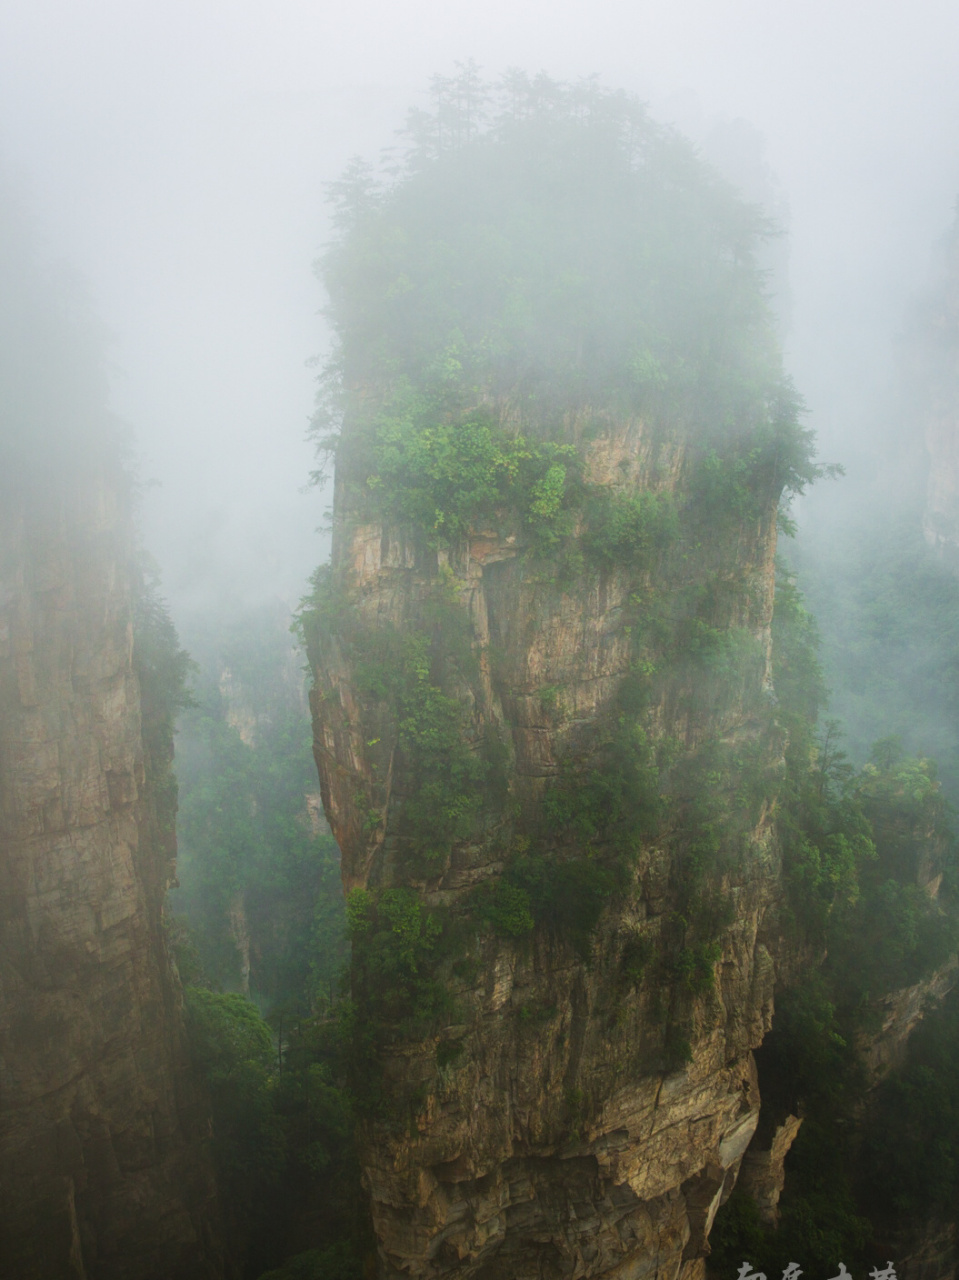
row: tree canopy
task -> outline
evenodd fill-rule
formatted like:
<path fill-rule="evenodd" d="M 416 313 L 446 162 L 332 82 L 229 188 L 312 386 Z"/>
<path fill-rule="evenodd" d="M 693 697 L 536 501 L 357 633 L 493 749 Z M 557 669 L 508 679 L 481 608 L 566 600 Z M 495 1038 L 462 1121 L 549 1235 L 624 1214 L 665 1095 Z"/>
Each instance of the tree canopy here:
<path fill-rule="evenodd" d="M 660 428 L 716 439 L 774 436 L 791 456 L 782 481 L 800 488 L 810 469 L 810 435 L 799 426 L 799 400 L 784 377 L 757 249 L 777 230 L 760 209 L 742 200 L 675 130 L 654 123 L 639 100 L 588 81 L 574 86 L 515 73 L 487 86 L 469 64 L 452 78 L 433 81 L 433 110 L 410 115 L 406 156 L 396 170 L 381 177 L 356 160 L 332 189 L 337 233 L 317 268 L 327 288 L 336 348 L 325 370 L 314 432 L 327 444 L 341 421 L 349 421 L 350 450 L 392 439 L 487 408 L 514 432 L 570 439 L 604 414 L 635 415 Z"/>

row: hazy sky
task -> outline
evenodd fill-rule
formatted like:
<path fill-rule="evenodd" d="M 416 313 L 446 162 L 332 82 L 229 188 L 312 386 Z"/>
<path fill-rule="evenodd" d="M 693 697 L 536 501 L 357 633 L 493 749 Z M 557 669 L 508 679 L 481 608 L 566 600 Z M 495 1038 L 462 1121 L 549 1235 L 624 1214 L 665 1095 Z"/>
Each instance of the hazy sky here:
<path fill-rule="evenodd" d="M 147 538 L 161 561 L 173 606 L 201 601 L 226 574 L 255 595 L 272 590 L 292 600 L 323 551 L 321 497 L 300 492 L 312 460 L 304 436 L 314 376 L 305 361 L 323 348 L 322 298 L 310 268 L 326 236 L 322 187 L 354 152 L 376 155 L 435 72 L 449 73 L 457 59 L 475 58 L 490 76 L 512 65 L 569 79 L 592 73 L 646 97 L 653 111 L 703 138 L 718 121 L 745 118 L 760 131 L 790 209 L 792 314 L 787 353 L 829 457 L 849 455 L 884 395 L 892 337 L 959 196 L 959 3 L 742 0 L 467 2 L 317 3 L 186 0 L 0 0 L 0 153 L 42 220 L 51 254 L 70 260 L 88 279 L 95 308 L 112 330 L 115 405 L 139 432 L 144 475 L 162 482 L 146 499 Z"/>

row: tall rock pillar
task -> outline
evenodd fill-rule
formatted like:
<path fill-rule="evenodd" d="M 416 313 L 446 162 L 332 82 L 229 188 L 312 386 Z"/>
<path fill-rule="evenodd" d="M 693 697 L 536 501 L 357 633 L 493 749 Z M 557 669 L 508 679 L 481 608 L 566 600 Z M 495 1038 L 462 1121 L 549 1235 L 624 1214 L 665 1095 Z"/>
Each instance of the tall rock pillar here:
<path fill-rule="evenodd" d="M 111 449 L 92 447 L 4 474 L 0 513 L 0 1266 L 7 1280 L 192 1280 L 223 1275 L 211 1226 L 215 1201 L 202 1112 L 189 1078 L 178 981 L 167 952 L 161 916 L 163 894 L 173 874 L 175 792 L 169 793 L 169 762 L 144 751 L 133 629 L 134 560 L 126 481 Z"/>

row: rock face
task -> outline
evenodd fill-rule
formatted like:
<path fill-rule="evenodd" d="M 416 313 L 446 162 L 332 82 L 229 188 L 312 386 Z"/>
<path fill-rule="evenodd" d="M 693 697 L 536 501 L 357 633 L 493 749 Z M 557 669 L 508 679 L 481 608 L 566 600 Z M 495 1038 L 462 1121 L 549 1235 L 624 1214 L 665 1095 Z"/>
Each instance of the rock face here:
<path fill-rule="evenodd" d="M 802 1124 L 802 1118 L 787 1114 L 780 1123 L 771 1122 L 759 1128 L 743 1160 L 740 1180 L 743 1187 L 752 1196 L 763 1222 L 776 1226 L 779 1218 L 779 1200 L 785 1184 L 785 1160 Z"/>
<path fill-rule="evenodd" d="M 175 868 L 168 762 L 145 751 L 132 634 L 133 550 L 125 480 L 108 450 L 91 449 L 69 467 L 45 466 L 22 476 L 5 475 L 0 512 L 0 946 L 0 1253 L 9 1279 L 183 1280 L 224 1274 L 213 1229 L 215 1202 L 202 1105 L 189 1078 L 178 980 L 168 955 L 162 927 L 162 900 Z"/>
<path fill-rule="evenodd" d="M 908 987 L 899 989 L 874 1002 L 875 1011 L 881 1021 L 876 1030 L 860 1035 L 859 1048 L 868 1087 L 873 1087 L 904 1062 L 910 1037 L 924 1017 L 940 1006 L 959 978 L 959 965 L 954 957 L 923 980 Z"/>
<path fill-rule="evenodd" d="M 408 634 L 437 579 L 467 619 L 476 674 L 457 688 L 467 743 L 476 753 L 491 731 L 505 743 L 505 803 L 485 808 L 470 837 L 457 839 L 442 865 L 424 874 L 407 858 L 401 814 L 413 786 L 397 716 L 370 694 L 360 677 L 357 647 L 333 626 L 313 641 L 315 747 L 326 813 L 342 851 L 346 889 L 412 888 L 424 903 L 463 921 L 463 959 L 442 970 L 455 1010 L 426 1036 L 395 1036 L 380 1061 L 388 1093 L 408 1100 L 406 1117 L 367 1120 L 361 1152 L 386 1277 L 535 1277 L 700 1277 L 714 1214 L 729 1193 L 759 1117 L 759 1098 L 752 1053 L 771 1023 L 774 971 L 768 930 L 779 890 L 779 867 L 766 800 L 753 813 L 742 799 L 738 849 L 713 874 L 709 886 L 728 907 L 699 984 L 676 976 L 693 953 L 680 908 L 681 869 L 688 851 L 690 815 L 666 818 L 638 851 L 625 888 L 613 895 L 585 952 L 546 927 L 518 940 L 479 925 L 469 913 L 470 894 L 499 880 L 518 832 L 538 813 L 570 760 L 588 760 L 596 736 L 624 721 L 618 694 L 637 661 L 639 631 L 656 597 L 676 614 L 711 590 L 713 628 L 750 637 L 752 655 L 729 698 L 692 694 L 688 663 L 653 680 L 642 718 L 652 741 L 672 743 L 671 778 L 703 761 L 709 748 L 751 752 L 761 771 L 774 771 L 781 745 L 760 710 L 768 691 L 776 494 L 764 495 L 761 516 L 650 567 L 641 584 L 618 567 L 588 568 L 564 583 L 531 560 L 507 518 L 499 529 L 475 531 L 456 552 L 433 552 L 404 529 L 370 521 L 360 510 L 347 467 L 337 473 L 332 578 L 358 628 Z M 616 492 L 660 491 L 682 501 L 693 465 L 680 442 L 654 439 L 638 421 L 595 429 L 582 441 L 588 481 Z M 574 832 L 553 829 L 552 857 L 586 853 Z M 637 947 L 646 963 L 629 968 Z"/>

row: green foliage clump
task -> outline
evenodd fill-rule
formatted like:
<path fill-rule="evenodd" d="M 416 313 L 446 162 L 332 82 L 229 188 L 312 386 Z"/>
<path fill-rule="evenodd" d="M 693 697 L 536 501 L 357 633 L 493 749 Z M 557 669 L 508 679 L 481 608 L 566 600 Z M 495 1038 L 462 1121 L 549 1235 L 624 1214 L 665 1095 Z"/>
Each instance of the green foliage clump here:
<path fill-rule="evenodd" d="M 677 537 L 679 524 L 675 501 L 670 493 L 661 494 L 650 491 L 622 493 L 598 486 L 591 486 L 585 501 L 585 527 L 581 545 L 587 558 L 598 564 L 632 566 L 642 562 L 652 552 L 664 550 Z"/>
<path fill-rule="evenodd" d="M 622 949 L 620 960 L 620 973 L 623 983 L 627 986 L 635 988 L 643 978 L 656 954 L 656 948 L 651 939 L 634 933 L 628 937 Z"/>
<path fill-rule="evenodd" d="M 476 918 L 490 925 L 500 935 L 510 938 L 521 938 L 531 933 L 535 927 L 536 922 L 528 889 L 521 884 L 504 878 L 485 882 L 474 892 L 471 905 Z"/>
<path fill-rule="evenodd" d="M 363 975 L 376 989 L 384 1008 L 393 1008 L 400 1014 L 405 1008 L 412 1014 L 420 1002 L 418 981 L 428 968 L 443 928 L 436 916 L 427 910 L 417 894 L 408 888 L 386 889 L 376 897 L 365 889 L 353 889 L 347 899 L 347 916 L 351 939 L 361 945 Z"/>
<path fill-rule="evenodd" d="M 703 995 L 713 988 L 715 967 L 721 957 L 722 949 L 718 942 L 710 941 L 681 949 L 673 964 L 674 975 L 685 988 L 694 995 Z"/>
<path fill-rule="evenodd" d="M 677 839 L 671 877 L 678 909 L 659 963 L 663 979 L 677 982 L 687 991 L 700 996 L 711 987 L 720 937 L 734 919 L 734 905 L 708 887 L 742 849 L 771 788 L 762 742 L 735 747 L 712 741 L 677 767 L 678 745 L 670 740 L 650 741 L 637 712 L 647 694 L 648 678 L 635 671 L 622 681 L 616 716 L 579 744 L 547 792 L 529 834 L 516 839 L 501 880 L 473 891 L 472 902 L 475 914 L 504 936 L 521 938 L 538 926 L 567 941 L 583 959 L 589 959 L 593 935 L 604 910 L 617 893 L 625 892 L 642 847 L 663 830 L 675 826 Z M 633 983 L 653 959 L 648 940 L 637 940 L 622 962 Z"/>
<path fill-rule="evenodd" d="M 145 744 L 151 755 L 161 758 L 171 754 L 177 716 L 183 710 L 196 705 L 188 687 L 193 664 L 188 653 L 181 647 L 175 627 L 160 596 L 157 577 L 145 570 L 134 596 L 133 632 L 134 636 L 134 666 L 139 680 Z"/>
<path fill-rule="evenodd" d="M 523 853 L 513 858 L 506 871 L 506 887 L 514 891 L 518 901 L 528 903 L 528 912 L 535 924 L 541 926 L 568 942 L 582 959 L 589 959 L 594 930 L 618 883 L 616 872 L 596 857 L 586 856 L 560 860 L 540 854 Z M 520 922 L 525 918 L 519 912 L 511 918 Z"/>
<path fill-rule="evenodd" d="M 447 545 L 463 538 L 473 528 L 494 527 L 505 509 L 517 511 L 521 525 L 540 546 L 556 541 L 560 531 L 568 531 L 568 472 L 576 466 L 576 451 L 569 445 L 531 441 L 504 431 L 487 412 L 474 412 L 453 421 L 438 420 L 428 403 L 408 407 L 405 415 L 376 422 L 371 446 L 375 469 L 365 481 L 374 498 L 381 494 L 384 513 L 426 532 L 430 545 Z"/>
<path fill-rule="evenodd" d="M 811 975 L 795 988 L 784 992 L 777 1004 L 775 1035 L 770 1035 L 760 1050 L 765 1080 L 771 1106 L 781 1111 L 801 1114 L 816 1110 L 836 1115 L 856 1097 L 861 1085 L 861 1076 L 852 1047 L 852 1034 L 842 1025 L 828 976 L 820 972 Z"/>
<path fill-rule="evenodd" d="M 555 785 L 548 791 L 541 811 L 545 833 L 584 849 L 611 849 L 619 859 L 631 860 L 638 853 L 642 840 L 658 831 L 663 815 L 663 799 L 660 789 L 661 772 L 671 753 L 671 743 L 652 744 L 640 721 L 624 712 L 602 727 L 587 746 L 585 742 L 577 760 L 568 760 Z"/>
<path fill-rule="evenodd" d="M 813 461 L 813 435 L 809 429 L 798 425 L 796 399 L 783 393 L 768 405 L 766 420 L 746 438 L 734 439 L 721 450 L 713 446 L 704 448 L 696 459 L 690 475 L 688 509 L 696 524 L 714 536 L 740 524 L 762 520 L 773 503 L 783 495 L 800 494 L 817 479 L 841 474 L 841 467 L 820 465 Z M 787 515 L 787 533 L 792 531 Z"/>
<path fill-rule="evenodd" d="M 808 749 L 810 733 L 827 703 L 828 694 L 819 655 L 821 641 L 816 619 L 806 608 L 794 575 L 779 561 L 777 568 L 773 621 L 774 665 L 773 673 L 778 703 L 777 716 L 789 733 L 789 742 L 799 735 L 803 750 Z"/>
<path fill-rule="evenodd" d="M 897 743 L 889 738 L 875 745 L 873 758 L 857 773 L 838 746 L 838 724 L 829 720 L 817 735 L 815 717 L 826 696 L 816 653 L 817 634 L 790 577 L 780 582 L 773 625 L 775 663 L 782 665 L 782 678 L 777 677 L 781 717 L 789 731 L 786 776 L 780 802 L 779 825 L 793 924 L 806 938 L 827 949 L 845 1001 L 852 1005 L 893 987 L 909 984 L 941 962 L 954 944 L 955 930 L 950 913 L 933 903 L 917 881 L 926 853 L 950 865 L 953 841 L 933 762 L 906 757 Z"/>
<path fill-rule="evenodd" d="M 952 899 L 936 903 L 917 880 L 924 850 L 948 863 L 952 841 L 931 762 L 901 759 L 882 770 L 872 763 L 856 775 L 825 738 L 813 765 L 794 778 L 784 799 L 781 825 L 787 881 L 794 922 L 807 937 L 827 950 L 826 968 L 838 997 L 848 1009 L 858 1008 L 885 992 L 912 984 L 940 965 L 955 948 L 959 935 Z"/>
<path fill-rule="evenodd" d="M 194 986 L 185 992 L 187 1023 L 195 1063 L 207 1084 L 212 1104 L 215 1141 L 214 1148 L 219 1180 L 229 1204 L 239 1219 L 258 1212 L 259 1188 L 275 1186 L 285 1163 L 284 1134 L 273 1107 L 273 1068 L 275 1057 L 272 1033 L 251 1001 L 242 995 L 223 994 Z"/>
<path fill-rule="evenodd" d="M 657 830 L 662 812 L 657 754 L 639 723 L 624 714 L 595 741 L 584 765 L 570 763 L 546 795 L 536 827 L 530 836 L 518 837 L 501 880 L 477 890 L 472 898 L 475 913 L 503 936 L 521 938 L 538 926 L 567 941 L 583 960 L 589 957 L 593 935 L 602 914 L 639 851 L 641 840 Z"/>
<path fill-rule="evenodd" d="M 744 669 L 750 666 L 755 667 L 763 657 L 760 642 L 745 628 L 716 627 L 698 616 L 690 616 L 680 620 L 676 629 L 675 642 L 676 656 L 696 665 L 704 672 L 716 678 L 716 682 L 726 687 L 731 686 L 738 690 Z"/>
<path fill-rule="evenodd" d="M 922 887 L 890 878 L 882 882 L 866 884 L 853 908 L 847 912 L 841 928 L 835 927 L 831 932 L 830 966 L 842 977 L 837 979 L 846 998 L 863 1002 L 877 998 L 886 992 L 911 985 L 931 973 L 955 951 L 959 933 L 955 919 L 940 908 L 931 905 L 928 893 Z"/>
<path fill-rule="evenodd" d="M 929 857 L 949 872 L 955 864 L 955 839 L 950 828 L 933 761 L 907 758 L 894 740 L 877 743 L 871 761 L 852 779 L 853 798 L 869 824 L 877 854 L 861 867 L 859 892 L 836 921 L 830 935 L 830 961 L 848 1001 L 863 1001 L 918 981 L 943 963 L 959 944 L 954 892 L 948 883 L 939 903 L 932 900 L 919 878 Z"/>
<path fill-rule="evenodd" d="M 677 893 L 677 909 L 689 919 L 709 928 L 712 941 L 728 923 L 728 907 L 715 898 L 709 886 L 717 878 L 736 866 L 749 853 L 751 834 L 778 779 L 771 773 L 768 757 L 768 744 L 761 738 L 733 744 L 713 738 L 705 741 L 698 751 L 678 763 L 672 774 L 671 811 L 677 827 L 677 854 L 673 869 L 673 880 Z"/>

